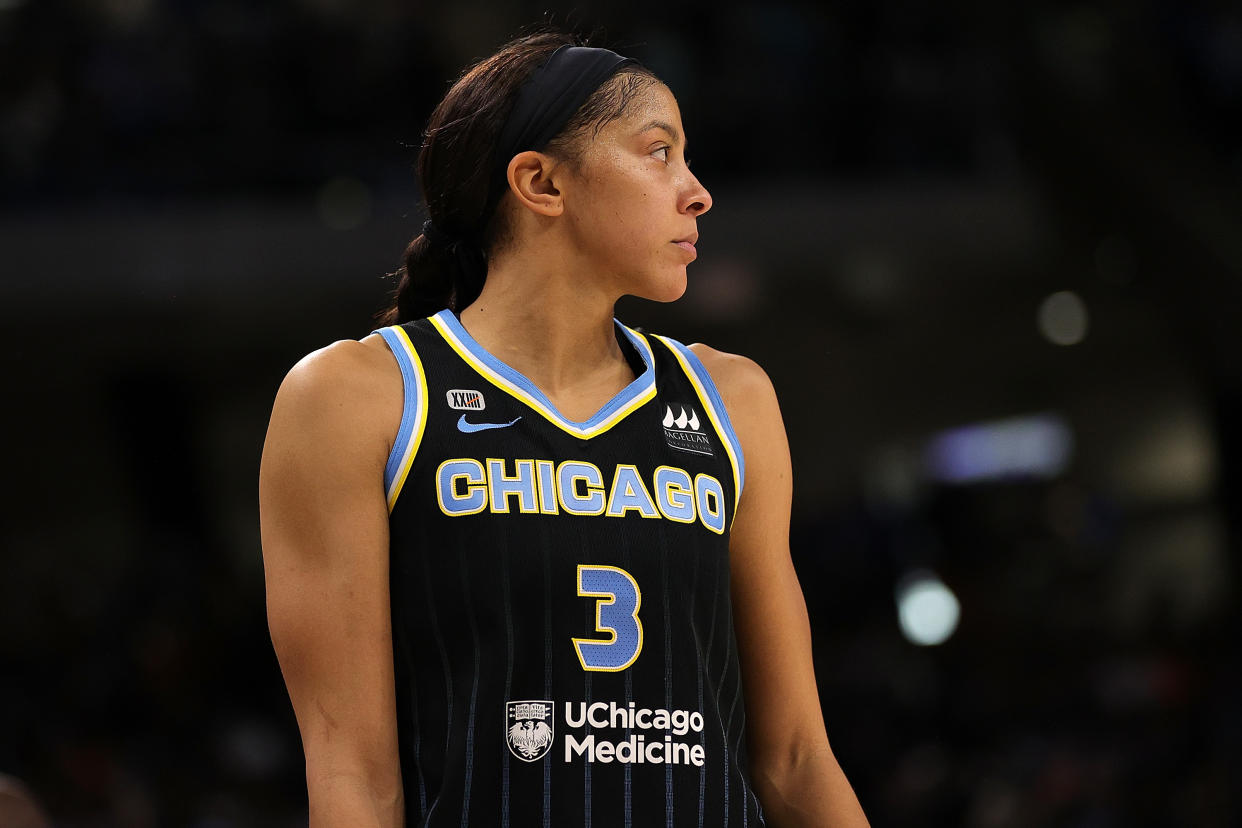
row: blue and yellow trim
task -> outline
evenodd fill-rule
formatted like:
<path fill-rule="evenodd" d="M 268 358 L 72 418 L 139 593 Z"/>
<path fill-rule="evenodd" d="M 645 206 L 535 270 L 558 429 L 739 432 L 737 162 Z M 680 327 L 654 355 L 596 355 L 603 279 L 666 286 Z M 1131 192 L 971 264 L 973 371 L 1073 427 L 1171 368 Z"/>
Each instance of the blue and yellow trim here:
<path fill-rule="evenodd" d="M 389 346 L 400 367 L 404 386 L 404 399 L 403 412 L 397 436 L 393 444 L 385 469 L 384 480 L 388 509 L 391 513 L 408 475 L 425 431 L 428 409 L 428 395 L 426 377 L 421 360 L 405 330 L 399 326 L 390 326 L 373 332 L 381 335 Z"/>
<path fill-rule="evenodd" d="M 443 310 L 428 319 L 453 350 L 477 372 L 495 386 L 531 408 L 555 426 L 575 437 L 586 439 L 604 433 L 655 396 L 656 390 L 653 353 L 644 336 L 620 323 L 616 322 L 644 360 L 647 369 L 587 421 L 577 423 L 563 416 L 543 393 L 527 378 L 486 351 L 470 335 L 451 311 Z"/>
<path fill-rule="evenodd" d="M 694 388 L 705 410 L 724 446 L 732 467 L 735 486 L 735 515 L 744 484 L 745 464 L 741 443 L 733 429 L 726 408 L 714 382 L 698 357 L 684 344 L 663 336 L 655 335 L 674 354 Z"/>

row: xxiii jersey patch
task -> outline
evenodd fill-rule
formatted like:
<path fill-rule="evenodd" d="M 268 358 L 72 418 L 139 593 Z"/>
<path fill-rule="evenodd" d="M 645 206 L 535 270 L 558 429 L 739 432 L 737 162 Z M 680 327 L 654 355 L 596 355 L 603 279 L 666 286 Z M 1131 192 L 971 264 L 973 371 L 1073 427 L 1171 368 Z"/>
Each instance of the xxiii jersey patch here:
<path fill-rule="evenodd" d="M 379 330 L 402 368 L 405 411 L 384 475 L 390 516 L 390 579 L 399 740 L 409 826 L 762 826 L 761 808 L 749 784 L 744 751 L 744 706 L 729 596 L 729 531 L 744 483 L 744 458 L 717 390 L 697 357 L 681 343 L 617 325 L 618 341 L 636 370 L 637 378 L 586 422 L 568 421 L 530 381 L 479 346 L 451 312 Z"/>

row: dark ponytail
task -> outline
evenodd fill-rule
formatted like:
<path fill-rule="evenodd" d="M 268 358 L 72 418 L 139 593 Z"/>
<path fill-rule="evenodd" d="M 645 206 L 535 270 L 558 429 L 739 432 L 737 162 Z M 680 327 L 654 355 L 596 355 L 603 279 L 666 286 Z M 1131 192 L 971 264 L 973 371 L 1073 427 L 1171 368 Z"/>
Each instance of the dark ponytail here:
<path fill-rule="evenodd" d="M 447 307 L 458 313 L 478 298 L 486 279 L 488 254 L 507 241 L 508 228 L 502 211 L 496 210 L 505 190 L 493 181 L 493 153 L 524 82 L 560 45 L 583 45 L 574 37 L 560 32 L 545 32 L 518 38 L 467 70 L 453 85 L 431 115 L 416 165 L 428 217 L 434 226 L 433 239 L 424 234 L 413 239 L 406 248 L 402 266 L 392 275 L 398 278 L 390 306 L 375 316 L 380 325 L 391 325 L 429 316 Z M 637 90 L 656 79 L 647 69 L 630 65 L 592 94 L 558 136 L 546 145 L 545 151 L 573 161 L 582 149 L 577 139 L 592 125 L 597 129 L 620 115 Z"/>
<path fill-rule="evenodd" d="M 403 257 L 403 266 L 394 274 L 400 278 L 393 294 L 393 304 L 378 317 L 381 324 L 388 325 L 425 317 L 447 307 L 459 310 L 473 302 L 481 292 L 487 269 L 486 258 L 483 246 L 464 238 L 435 243 L 425 234 L 416 237 L 408 244 Z"/>

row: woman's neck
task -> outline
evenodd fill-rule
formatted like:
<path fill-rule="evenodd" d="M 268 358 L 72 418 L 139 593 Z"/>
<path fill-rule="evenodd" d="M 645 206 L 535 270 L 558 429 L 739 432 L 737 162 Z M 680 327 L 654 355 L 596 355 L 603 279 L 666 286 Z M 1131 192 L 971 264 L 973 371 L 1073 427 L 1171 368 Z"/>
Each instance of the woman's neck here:
<path fill-rule="evenodd" d="M 461 322 L 473 338 L 490 353 L 528 378 L 567 416 L 580 421 L 586 419 L 635 378 L 618 342 L 613 319 L 615 299 L 548 273 L 538 274 L 499 267 L 490 271 L 480 297 L 460 313 Z"/>

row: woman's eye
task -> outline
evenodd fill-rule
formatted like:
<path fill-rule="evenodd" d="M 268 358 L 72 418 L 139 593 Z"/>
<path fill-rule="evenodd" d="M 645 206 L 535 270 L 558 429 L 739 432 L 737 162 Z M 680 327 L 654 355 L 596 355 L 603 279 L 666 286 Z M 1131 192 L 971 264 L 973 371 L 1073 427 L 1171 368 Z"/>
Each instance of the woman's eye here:
<path fill-rule="evenodd" d="M 665 147 L 661 147 L 652 154 L 659 155 L 662 153 L 661 160 L 667 163 L 669 159 L 668 155 L 670 148 L 666 146 Z"/>

